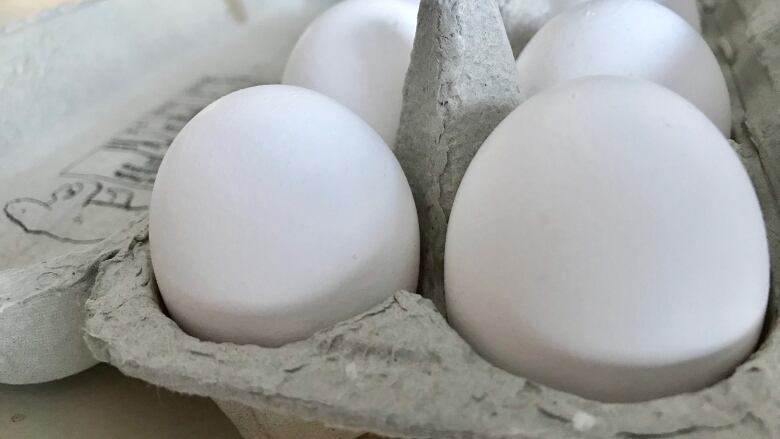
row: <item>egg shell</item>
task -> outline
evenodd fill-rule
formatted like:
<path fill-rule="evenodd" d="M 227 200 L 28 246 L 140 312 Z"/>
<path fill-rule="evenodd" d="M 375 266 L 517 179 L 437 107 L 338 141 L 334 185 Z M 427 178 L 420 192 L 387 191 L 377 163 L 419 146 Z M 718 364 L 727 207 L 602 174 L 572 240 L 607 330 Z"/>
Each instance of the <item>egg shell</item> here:
<path fill-rule="evenodd" d="M 389 145 L 394 145 L 401 113 L 403 85 L 408 68 L 416 27 L 417 5 L 410 1 L 394 0 L 348 0 L 334 6 L 315 19 L 298 40 L 288 60 L 282 79 L 283 83 L 312 89 L 331 97 L 348 107 L 374 127 Z"/>
<path fill-rule="evenodd" d="M 593 77 L 576 80 L 536 95 L 510 114 L 487 139 L 464 176 L 450 218 L 445 256 L 445 286 L 449 321 L 477 351 L 500 368 L 555 388 L 601 401 L 640 401 L 699 389 L 727 376 L 753 349 L 760 332 L 769 294 L 769 260 L 764 224 L 753 187 L 739 159 L 715 126 L 691 104 L 663 87 L 642 80 L 614 77 Z"/>
<path fill-rule="evenodd" d="M 701 17 L 698 9 L 696 0 L 652 0 L 657 3 L 666 7 L 673 11 L 688 22 L 698 33 L 701 33 Z M 549 18 L 561 13 L 568 8 L 593 0 L 548 0 L 549 6 Z"/>
<path fill-rule="evenodd" d="M 502 12 L 505 27 L 515 55 L 516 57 L 534 34 L 552 18 L 566 9 L 590 0 L 497 0 Z M 658 3 L 670 8 L 688 21 L 694 29 L 701 34 L 701 13 L 698 8 L 696 0 L 654 0 Z"/>
<path fill-rule="evenodd" d="M 649 0 L 593 0 L 568 9 L 551 20 L 538 31 L 522 51 L 517 60 L 523 96 L 527 98 L 551 86 L 568 80 L 590 75 L 610 75 L 634 77 L 650 80 L 671 89 L 696 105 L 728 136 L 731 130 L 731 106 L 726 82 L 717 60 L 704 39 L 684 20 L 667 8 Z"/>
<path fill-rule="evenodd" d="M 656 0 L 656 2 L 672 10 L 685 20 L 699 33 L 701 33 L 701 17 L 696 0 Z"/>
<path fill-rule="evenodd" d="M 357 116 L 333 100 L 315 92 L 292 86 L 270 85 L 244 89 L 217 100 L 192 119 L 178 135 L 161 164 L 152 195 L 150 218 L 150 239 L 154 272 L 165 303 L 175 321 L 191 334 L 206 340 L 275 346 L 306 337 L 337 322 L 369 309 L 402 289 L 413 290 L 417 282 L 419 251 L 418 224 L 411 192 L 397 160 L 378 134 Z"/>

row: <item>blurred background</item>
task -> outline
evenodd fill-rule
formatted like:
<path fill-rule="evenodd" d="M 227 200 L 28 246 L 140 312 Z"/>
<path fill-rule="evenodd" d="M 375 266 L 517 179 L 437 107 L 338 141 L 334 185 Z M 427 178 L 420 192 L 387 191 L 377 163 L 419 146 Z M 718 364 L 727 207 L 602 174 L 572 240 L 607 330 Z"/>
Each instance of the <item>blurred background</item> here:
<path fill-rule="evenodd" d="M 69 3 L 75 3 L 75 0 L 0 0 L 0 26 L 22 19 L 33 16 L 46 9 Z"/>

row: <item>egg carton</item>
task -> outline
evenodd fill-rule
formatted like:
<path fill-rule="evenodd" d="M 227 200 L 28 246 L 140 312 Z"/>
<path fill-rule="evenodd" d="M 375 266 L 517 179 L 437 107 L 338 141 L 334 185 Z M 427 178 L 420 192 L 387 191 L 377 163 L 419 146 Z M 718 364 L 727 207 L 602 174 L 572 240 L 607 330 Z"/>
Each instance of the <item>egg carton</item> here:
<path fill-rule="evenodd" d="M 76 252 L 0 272 L 0 382 L 43 382 L 80 371 L 98 360 L 112 364 L 126 374 L 180 392 L 214 398 L 246 437 L 354 437 L 366 431 L 393 437 L 424 438 L 780 438 L 780 333 L 777 329 L 778 289 L 774 278 L 767 321 L 760 348 L 728 378 L 704 390 L 641 403 L 605 404 L 560 392 L 503 371 L 484 361 L 450 328 L 441 312 L 444 298 L 440 274 L 444 222 L 460 176 L 483 139 L 518 102 L 509 40 L 522 43 L 545 16 L 544 0 L 422 0 L 418 33 L 407 83 L 397 153 L 419 202 L 424 199 L 423 234 L 423 286 L 429 297 L 401 291 L 377 307 L 302 341 L 275 348 L 201 341 L 184 333 L 166 314 L 155 285 L 150 259 L 146 219 L 141 216 L 124 230 Z M 773 268 L 780 265 L 778 198 L 773 189 L 780 184 L 780 116 L 780 5 L 774 0 L 728 0 L 701 2 L 704 32 L 719 57 L 730 85 L 734 109 L 734 146 L 753 180 L 765 216 Z M 80 197 L 86 185 L 55 192 L 50 204 Z M 422 160 L 413 152 L 419 143 L 429 148 L 431 160 Z M 15 217 L 26 229 L 52 233 L 52 224 L 36 227 Z M 277 63 L 264 66 L 277 71 L 285 57 L 276 53 Z M 214 24 L 205 21 L 192 24 L 205 30 Z M 302 23 L 314 13 L 294 16 Z M 227 19 L 221 29 L 238 26 Z M 238 15 L 234 1 L 227 14 Z M 5 215 L 21 215 L 17 206 Z"/>

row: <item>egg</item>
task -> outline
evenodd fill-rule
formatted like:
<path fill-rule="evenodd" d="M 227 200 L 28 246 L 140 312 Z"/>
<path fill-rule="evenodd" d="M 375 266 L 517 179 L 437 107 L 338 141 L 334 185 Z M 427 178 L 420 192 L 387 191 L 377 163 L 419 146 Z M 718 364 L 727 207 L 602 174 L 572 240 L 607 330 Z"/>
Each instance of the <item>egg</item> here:
<path fill-rule="evenodd" d="M 393 146 L 400 119 L 404 81 L 409 65 L 416 27 L 417 5 L 407 0 L 347 0 L 329 9 L 311 23 L 296 44 L 289 58 L 282 79 L 283 83 L 308 88 L 329 96 L 343 104 L 367 121 L 381 135 L 388 145 Z"/>
<path fill-rule="evenodd" d="M 548 89 L 523 103 L 496 128 L 475 156 L 459 188 L 449 222 L 445 255 L 445 282 L 448 317 L 453 326 L 482 356 L 505 370 L 552 387 L 601 401 L 632 402 L 697 390 L 724 378 L 753 350 L 761 330 L 769 292 L 769 258 L 764 223 L 750 179 L 730 144 L 703 114 L 677 94 L 648 81 L 618 77 L 588 77 Z"/>
<path fill-rule="evenodd" d="M 656 2 L 670 9 L 679 15 L 689 23 L 697 32 L 701 33 L 701 17 L 698 9 L 696 0 L 653 0 Z M 552 17 L 562 12 L 567 8 L 592 0 L 551 0 L 549 3 L 549 12 L 548 16 Z"/>
<path fill-rule="evenodd" d="M 650 0 L 593 0 L 569 9 L 549 21 L 529 42 L 517 59 L 522 95 L 527 98 L 553 85 L 580 77 L 594 75 L 614 75 L 646 79 L 667 87 L 687 99 L 702 111 L 728 136 L 731 128 L 731 107 L 726 81 L 716 58 L 702 37 L 674 12 Z"/>
<path fill-rule="evenodd" d="M 701 33 L 701 16 L 698 9 L 696 0 L 654 0 L 658 3 L 668 8 L 676 13 L 685 20 L 699 33 Z"/>
<path fill-rule="evenodd" d="M 188 333 L 205 340 L 275 346 L 301 339 L 377 305 L 400 289 L 413 290 L 417 282 L 419 251 L 418 224 L 412 194 L 399 164 L 380 136 L 358 116 L 331 99 L 310 90 L 284 85 L 268 85 L 241 90 L 219 99 L 193 118 L 175 139 L 162 162 L 154 187 L 150 210 L 150 244 L 154 271 L 164 303 L 174 320 Z"/>

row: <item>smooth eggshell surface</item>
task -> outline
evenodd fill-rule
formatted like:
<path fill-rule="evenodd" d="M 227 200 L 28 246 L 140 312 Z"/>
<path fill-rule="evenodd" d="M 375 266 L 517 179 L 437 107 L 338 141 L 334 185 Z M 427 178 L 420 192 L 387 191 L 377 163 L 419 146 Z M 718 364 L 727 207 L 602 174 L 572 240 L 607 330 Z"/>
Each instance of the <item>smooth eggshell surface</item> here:
<path fill-rule="evenodd" d="M 723 378 L 752 351 L 761 330 L 769 292 L 769 266 L 765 227 L 754 190 L 743 166 L 725 138 L 695 107 L 669 90 L 647 81 L 614 77 L 590 77 L 550 89 L 525 102 L 497 127 L 476 155 L 459 188 L 449 223 L 445 259 L 446 301 L 450 322 L 481 355 L 504 369 L 555 388 L 603 401 L 639 401 L 699 389 Z"/>
<path fill-rule="evenodd" d="M 163 160 L 153 190 L 150 217 L 150 240 L 154 272 L 165 303 L 174 320 L 192 335 L 208 340 L 276 346 L 306 337 L 337 322 L 372 308 L 400 289 L 413 290 L 417 282 L 419 250 L 418 222 L 411 192 L 398 162 L 378 134 L 356 115 L 330 98 L 298 87 L 277 85 L 248 88 L 221 98 L 197 115 L 178 135 Z"/>
<path fill-rule="evenodd" d="M 571 79 L 594 75 L 611 75 L 641 78 L 655 82 L 668 88 L 689 100 L 708 116 L 725 135 L 729 136 L 731 128 L 731 110 L 727 85 L 717 60 L 704 39 L 684 20 L 667 8 L 648 0 L 593 0 L 566 10 L 551 20 L 536 33 L 523 50 L 517 59 L 522 95 L 527 98 L 549 87 Z"/>
<path fill-rule="evenodd" d="M 679 15 L 684 19 L 699 33 L 701 33 L 701 17 L 698 9 L 696 0 L 654 0 L 658 3 L 667 7 Z"/>
<path fill-rule="evenodd" d="M 701 17 L 698 9 L 696 0 L 654 0 L 655 2 L 667 7 L 675 12 L 687 21 L 697 32 L 701 33 Z M 592 0 L 549 0 L 550 11 L 549 16 L 553 16 L 559 14 L 568 8 Z"/>
<path fill-rule="evenodd" d="M 410 1 L 394 0 L 348 0 L 334 6 L 315 19 L 298 40 L 287 63 L 282 82 L 311 89 L 331 97 L 340 102 L 362 117 L 393 147 L 400 120 L 403 86 L 409 63 L 416 27 L 417 5 Z"/>

